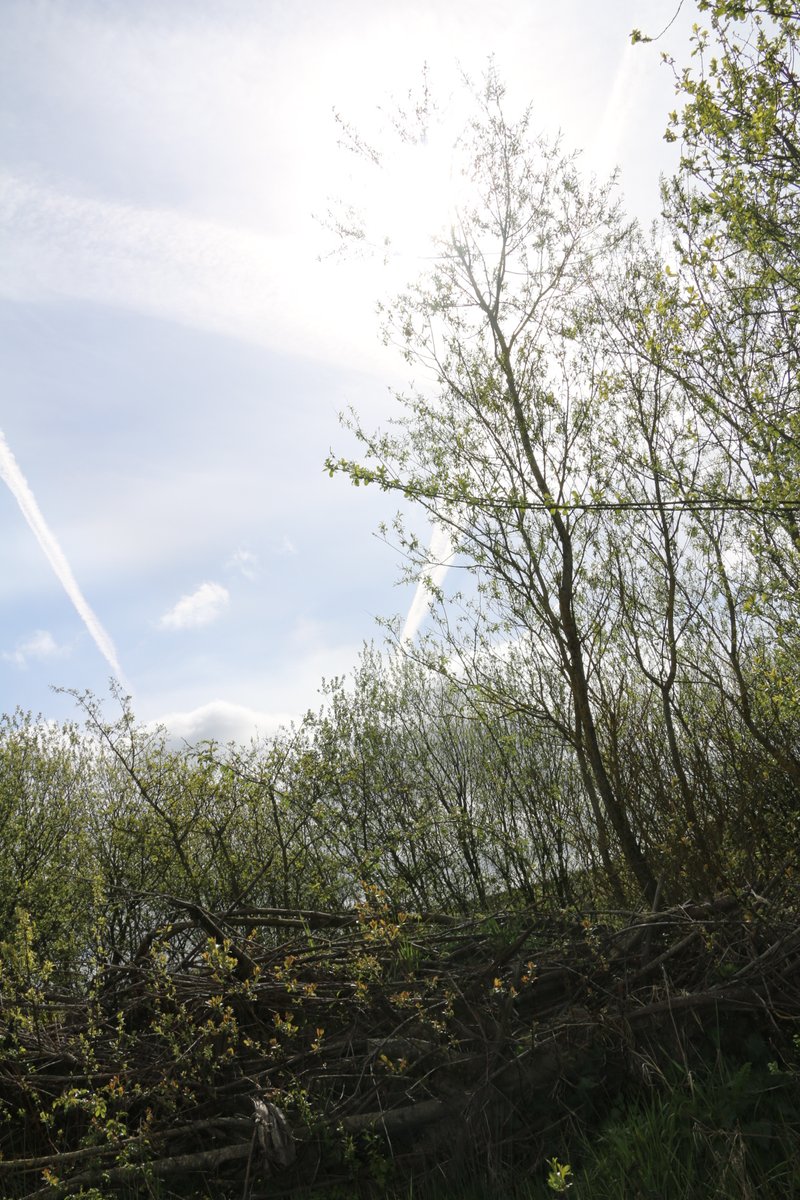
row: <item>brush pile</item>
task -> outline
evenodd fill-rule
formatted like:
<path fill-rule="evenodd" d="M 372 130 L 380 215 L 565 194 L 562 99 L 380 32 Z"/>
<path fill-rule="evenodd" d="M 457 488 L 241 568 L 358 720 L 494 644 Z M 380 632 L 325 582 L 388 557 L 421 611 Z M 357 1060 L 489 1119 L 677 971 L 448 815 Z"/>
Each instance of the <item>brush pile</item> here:
<path fill-rule="evenodd" d="M 528 1171 L 552 1152 L 566 1123 L 594 1107 L 598 1111 L 624 1087 L 651 1085 L 665 1056 L 688 1062 L 696 1044 L 756 1032 L 779 1057 L 800 1022 L 800 919 L 784 893 L 780 905 L 758 896 L 728 897 L 643 915 L 507 912 L 469 920 L 398 913 L 374 892 L 361 906 L 341 913 L 245 908 L 221 914 L 166 896 L 157 899 L 170 918 L 152 929 L 128 962 L 88 963 L 81 982 L 58 986 L 52 965 L 36 963 L 22 941 L 4 944 L 0 1007 L 0 1194 L 28 1199 L 153 1194 L 154 1181 L 176 1196 L 273 1197 L 344 1183 L 379 1191 L 391 1180 L 452 1177 L 469 1163 L 498 1172 L 523 1163 Z"/>

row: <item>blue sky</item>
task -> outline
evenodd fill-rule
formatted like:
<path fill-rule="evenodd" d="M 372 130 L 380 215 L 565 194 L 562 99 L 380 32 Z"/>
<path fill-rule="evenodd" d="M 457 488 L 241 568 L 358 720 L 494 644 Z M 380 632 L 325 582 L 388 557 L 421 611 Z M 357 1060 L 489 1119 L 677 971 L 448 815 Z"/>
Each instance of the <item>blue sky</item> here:
<path fill-rule="evenodd" d="M 449 96 L 458 65 L 477 75 L 492 51 L 513 105 L 533 101 L 538 127 L 586 150 L 589 164 L 604 173 L 619 163 L 629 208 L 645 220 L 658 212 L 658 173 L 672 161 L 661 138 L 673 88 L 660 49 L 686 59 L 687 12 L 658 47 L 628 47 L 631 27 L 657 32 L 672 18 L 674 0 L 566 1 L 557 6 L 543 0 L 437 0 L 379 5 L 365 0 L 2 0 L 0 15 L 0 478 L 0 711 L 20 706 L 53 718 L 73 714 L 75 705 L 50 685 L 104 692 L 116 662 L 141 720 L 165 720 L 178 736 L 246 737 L 317 705 L 320 678 L 348 671 L 379 615 L 408 614 L 414 589 L 396 587 L 399 561 L 372 531 L 394 511 L 390 498 L 329 479 L 321 467 L 328 451 L 351 448 L 336 414 L 353 404 L 370 424 L 386 417 L 404 367 L 379 341 L 375 305 L 416 263 L 415 250 L 435 201 L 429 177 L 403 161 L 390 188 L 366 194 L 377 225 L 406 220 L 404 261 L 390 267 L 324 257 L 331 241 L 317 219 L 331 197 L 353 187 L 331 110 L 368 126 L 378 105 L 409 90 L 427 61 L 433 85 Z"/>

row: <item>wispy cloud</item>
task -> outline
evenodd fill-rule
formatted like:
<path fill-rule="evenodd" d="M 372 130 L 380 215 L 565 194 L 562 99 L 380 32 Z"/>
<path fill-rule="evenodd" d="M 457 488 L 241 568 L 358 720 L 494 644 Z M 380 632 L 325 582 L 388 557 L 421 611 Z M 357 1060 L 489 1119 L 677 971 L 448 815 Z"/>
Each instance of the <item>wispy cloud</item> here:
<path fill-rule="evenodd" d="M 160 629 L 177 631 L 205 626 L 217 620 L 228 605 L 230 597 L 227 589 L 221 584 L 214 582 L 204 582 L 193 593 L 184 596 L 160 618 L 158 624 Z"/>
<path fill-rule="evenodd" d="M 69 648 L 58 644 L 48 630 L 36 630 L 30 637 L 20 640 L 13 651 L 3 653 L 2 658 L 22 668 L 26 667 L 31 660 L 44 661 L 65 656 L 69 653 Z"/>
<path fill-rule="evenodd" d="M 313 251 L 294 234 L 275 235 L 192 216 L 176 209 L 145 207 L 66 193 L 24 176 L 0 171 L 0 257 L 3 261 L 0 294 L 25 302 L 67 297 L 116 306 L 288 352 L 339 360 L 358 351 L 354 322 L 346 323 L 345 312 L 352 306 L 366 322 L 370 309 L 364 297 L 351 292 L 343 306 L 332 273 L 316 261 Z M 325 327 L 313 313 L 327 311 Z M 370 353 L 362 348 L 361 361 Z"/>
<path fill-rule="evenodd" d="M 260 574 L 260 565 L 258 557 L 255 553 L 245 548 L 241 548 L 236 551 L 226 563 L 226 567 L 230 570 L 235 570 L 245 578 L 252 581 Z"/>
<path fill-rule="evenodd" d="M 112 640 L 85 599 L 59 543 L 48 526 L 33 494 L 14 457 L 1 430 L 0 433 L 0 477 L 7 484 L 32 532 L 38 541 L 55 574 L 95 643 L 117 679 L 124 683 L 124 676 Z"/>

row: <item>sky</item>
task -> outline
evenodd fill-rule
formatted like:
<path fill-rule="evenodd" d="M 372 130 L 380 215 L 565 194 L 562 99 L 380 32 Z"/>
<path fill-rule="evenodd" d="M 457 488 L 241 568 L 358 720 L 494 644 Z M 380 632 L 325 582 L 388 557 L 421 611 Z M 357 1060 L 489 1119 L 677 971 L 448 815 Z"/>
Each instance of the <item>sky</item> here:
<path fill-rule="evenodd" d="M 175 738 L 248 739 L 320 705 L 320 680 L 348 673 L 365 641 L 382 637 L 375 619 L 395 615 L 411 634 L 425 617 L 424 594 L 399 583 L 398 553 L 374 533 L 396 508 L 391 497 L 327 476 L 324 459 L 354 450 L 337 414 L 352 405 L 370 428 L 389 417 L 406 369 L 394 350 L 381 345 L 375 305 L 420 269 L 430 223 L 444 218 L 447 196 L 430 164 L 391 156 L 385 180 L 366 192 L 341 146 L 334 111 L 359 128 L 377 128 L 376 116 L 418 83 L 423 66 L 456 125 L 460 121 L 458 73 L 479 77 L 491 56 L 508 89 L 509 110 L 532 103 L 535 128 L 583 151 L 586 166 L 604 175 L 619 166 L 626 207 L 645 222 L 658 215 L 658 173 L 670 170 L 675 154 L 661 138 L 675 97 L 663 50 L 687 62 L 691 12 L 683 12 L 657 45 L 630 47 L 631 28 L 655 34 L 671 22 L 678 0 L 495 0 L 413 0 L 379 5 L 367 0 L 1 0 L 0 22 L 0 713 L 21 708 L 54 720 L 78 715 L 69 690 L 107 695 L 110 678 L 118 679 L 140 721 L 165 723 Z M 397 231 L 398 254 L 391 263 L 338 256 L 323 219 L 332 197 L 347 197 L 356 186 L 376 226 Z"/>

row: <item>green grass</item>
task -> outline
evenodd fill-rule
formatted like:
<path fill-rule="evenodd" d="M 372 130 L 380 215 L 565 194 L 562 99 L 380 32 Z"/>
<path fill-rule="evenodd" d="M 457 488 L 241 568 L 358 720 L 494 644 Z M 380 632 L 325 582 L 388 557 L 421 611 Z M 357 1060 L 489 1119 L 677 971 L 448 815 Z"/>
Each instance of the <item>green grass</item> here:
<path fill-rule="evenodd" d="M 616 1110 L 594 1133 L 585 1128 L 576 1132 L 568 1158 L 562 1148 L 560 1162 L 571 1167 L 560 1193 L 579 1200 L 800 1200 L 800 1081 L 796 1074 L 772 1071 L 746 1063 L 734 1069 L 720 1063 L 703 1076 L 680 1075 Z M 556 1200 L 559 1172 L 550 1161 L 526 1177 L 503 1182 L 467 1181 L 459 1185 L 414 1186 L 379 1195 L 384 1200 Z"/>
<path fill-rule="evenodd" d="M 591 1140 L 586 1137 L 576 1151 L 583 1161 L 572 1194 L 576 1200 L 752 1200 L 763 1197 L 785 1200 L 800 1198 L 800 1112 L 797 1077 L 745 1064 L 734 1070 L 721 1065 L 700 1079 L 688 1075 L 612 1117 Z"/>

